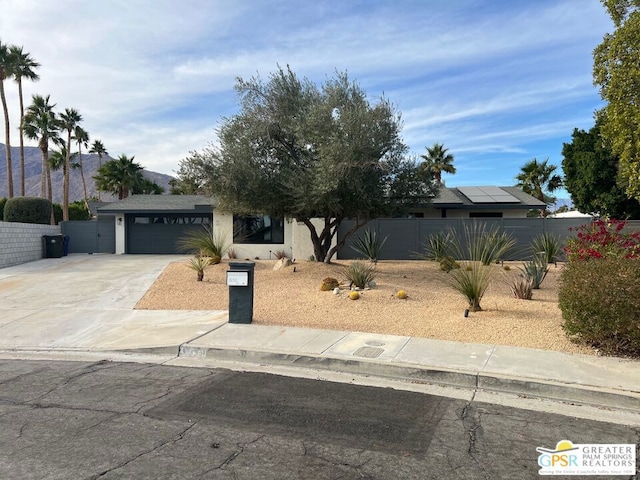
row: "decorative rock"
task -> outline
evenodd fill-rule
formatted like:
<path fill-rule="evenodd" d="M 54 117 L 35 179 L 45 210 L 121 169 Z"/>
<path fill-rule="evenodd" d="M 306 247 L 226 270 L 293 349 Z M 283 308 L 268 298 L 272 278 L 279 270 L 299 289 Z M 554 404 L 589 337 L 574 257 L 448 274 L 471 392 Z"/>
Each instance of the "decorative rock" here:
<path fill-rule="evenodd" d="M 340 293 L 340 289 L 341 288 L 337 287 L 333 289 L 333 293 L 336 295 L 339 295 Z"/>
<path fill-rule="evenodd" d="M 290 259 L 286 257 L 285 257 L 277 261 L 273 268 L 274 271 L 277 271 L 289 266 L 293 264 L 292 263 Z"/>

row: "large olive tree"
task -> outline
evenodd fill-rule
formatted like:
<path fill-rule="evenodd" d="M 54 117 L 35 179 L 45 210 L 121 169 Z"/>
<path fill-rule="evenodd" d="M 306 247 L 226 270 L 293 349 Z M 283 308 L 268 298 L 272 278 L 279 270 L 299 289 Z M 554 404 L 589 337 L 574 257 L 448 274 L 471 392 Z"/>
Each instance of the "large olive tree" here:
<path fill-rule="evenodd" d="M 400 136 L 401 124 L 399 115 L 388 100 L 382 99 L 374 103 L 370 102 L 364 90 L 344 73 L 337 73 L 319 86 L 306 79 L 301 79 L 289 69 L 280 68 L 265 81 L 258 77 L 237 80 L 236 87 L 241 106 L 239 114 L 223 120 L 218 130 L 219 145 L 182 161 L 178 175 L 188 181 L 199 177 L 193 173 L 193 159 L 197 158 L 200 171 L 205 172 L 207 188 L 218 200 L 222 209 L 240 214 L 260 214 L 291 218 L 303 223 L 309 228 L 317 260 L 328 262 L 349 236 L 373 217 L 397 214 L 411 205 L 427 202 L 437 189 L 429 178 L 418 174 L 416 161 L 405 159 L 407 149 Z M 333 245 L 339 225 L 345 219 L 355 219 L 354 228 Z M 312 221 L 315 217 L 322 219 L 320 230 Z"/>

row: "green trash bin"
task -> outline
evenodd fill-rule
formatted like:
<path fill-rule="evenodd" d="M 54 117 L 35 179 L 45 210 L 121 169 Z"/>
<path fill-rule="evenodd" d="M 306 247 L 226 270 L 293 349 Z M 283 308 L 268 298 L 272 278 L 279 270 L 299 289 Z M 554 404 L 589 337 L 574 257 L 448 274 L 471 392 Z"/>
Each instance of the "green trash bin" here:
<path fill-rule="evenodd" d="M 44 246 L 45 258 L 61 258 L 64 253 L 64 235 L 44 235 L 43 238 Z"/>

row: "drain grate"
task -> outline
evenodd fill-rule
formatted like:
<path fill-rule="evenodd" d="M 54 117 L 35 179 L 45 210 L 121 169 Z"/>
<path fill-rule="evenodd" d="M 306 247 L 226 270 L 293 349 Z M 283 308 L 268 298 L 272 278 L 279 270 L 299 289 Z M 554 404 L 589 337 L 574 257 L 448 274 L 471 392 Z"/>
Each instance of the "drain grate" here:
<path fill-rule="evenodd" d="M 355 356 L 367 358 L 376 358 L 380 356 L 384 351 L 385 349 L 366 346 L 360 348 L 353 353 L 354 357 Z"/>

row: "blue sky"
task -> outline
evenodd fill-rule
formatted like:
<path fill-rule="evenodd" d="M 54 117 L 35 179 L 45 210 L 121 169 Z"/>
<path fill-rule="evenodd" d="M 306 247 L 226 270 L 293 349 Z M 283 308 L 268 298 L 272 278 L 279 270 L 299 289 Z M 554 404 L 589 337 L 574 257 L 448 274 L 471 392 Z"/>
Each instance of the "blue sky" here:
<path fill-rule="evenodd" d="M 569 141 L 574 127 L 589 129 L 593 124 L 593 111 L 602 105 L 597 90 L 592 84 L 592 50 L 613 27 L 599 0 L 534 1 L 524 0 L 406 0 L 336 1 L 270 0 L 101 0 L 1 0 L 0 37 L 4 43 L 22 45 L 41 65 L 39 82 L 24 84 L 26 100 L 34 93 L 49 94 L 60 110 L 75 107 L 84 117 L 83 126 L 93 139 L 101 138 L 112 156 L 131 154 L 147 169 L 172 174 L 190 150 L 199 150 L 216 139 L 215 129 L 222 117 L 237 113 L 234 79 L 260 74 L 264 79 L 280 65 L 289 65 L 299 75 L 320 83 L 336 70 L 346 71 L 365 88 L 373 101 L 383 94 L 402 111 L 404 139 L 413 154 L 421 154 L 435 142 L 443 143 L 454 156 L 458 174 L 443 176 L 448 186 L 479 185 L 512 185 L 521 166 L 530 158 L 548 159 L 560 168 L 562 143 Z M 15 85 L 6 82 L 9 107 L 12 111 L 12 144 L 17 146 L 18 104 Z"/>

